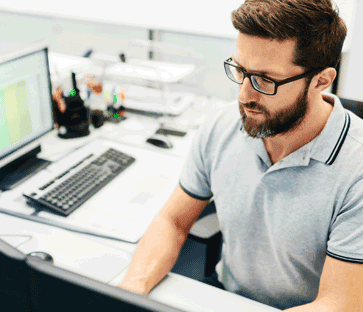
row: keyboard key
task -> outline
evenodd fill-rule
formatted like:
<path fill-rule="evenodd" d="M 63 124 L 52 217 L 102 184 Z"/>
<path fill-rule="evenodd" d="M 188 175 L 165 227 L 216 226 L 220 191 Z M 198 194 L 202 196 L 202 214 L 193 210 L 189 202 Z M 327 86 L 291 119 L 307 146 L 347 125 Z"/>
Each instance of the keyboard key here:
<path fill-rule="evenodd" d="M 83 168 L 69 177 L 59 185 L 49 191 L 39 200 L 29 197 L 30 200 L 42 206 L 51 210 L 54 210 L 64 215 L 68 215 L 113 179 L 134 162 L 134 158 L 118 151 L 113 149 L 110 149 Z M 80 162 L 75 165 L 58 176 L 57 179 L 62 178 L 73 169 L 77 167 L 87 159 L 94 155 L 89 155 Z M 45 188 L 48 187 L 56 181 L 52 180 L 44 184 Z"/>

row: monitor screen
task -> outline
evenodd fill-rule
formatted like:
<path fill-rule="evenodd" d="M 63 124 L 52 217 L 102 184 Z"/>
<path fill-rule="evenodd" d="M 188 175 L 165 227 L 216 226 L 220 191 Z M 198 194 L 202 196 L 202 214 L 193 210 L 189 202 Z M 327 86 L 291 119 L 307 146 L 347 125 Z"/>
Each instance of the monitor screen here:
<path fill-rule="evenodd" d="M 53 129 L 53 120 L 51 86 L 48 58 L 48 49 L 45 42 L 40 42 L 0 55 L 0 122 L 1 126 L 0 133 L 0 168 L 39 145 L 38 139 Z"/>

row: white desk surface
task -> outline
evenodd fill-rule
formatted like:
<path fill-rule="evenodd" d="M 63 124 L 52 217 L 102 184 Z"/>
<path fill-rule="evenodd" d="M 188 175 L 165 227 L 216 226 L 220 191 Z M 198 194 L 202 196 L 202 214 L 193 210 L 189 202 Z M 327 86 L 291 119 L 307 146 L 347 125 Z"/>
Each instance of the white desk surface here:
<path fill-rule="evenodd" d="M 74 233 L 68 231 L 7 215 L 0 213 L 0 237 L 24 253 L 35 251 L 43 251 L 52 255 L 54 259 L 54 264 L 74 272 L 117 286 L 126 274 L 127 268 L 117 268 L 116 255 L 123 256 L 125 251 L 131 255 L 136 250 L 136 245 Z M 279 310 L 226 291 L 213 287 L 192 279 L 171 272 L 147 295 L 152 299 L 190 312 L 223 311 L 229 310 L 234 311 L 257 312 L 279 311 Z M 84 274 L 82 267 L 86 265 L 91 265 L 96 270 L 103 272 L 107 277 L 101 279 L 99 271 L 93 275 Z M 115 272 L 120 274 L 110 282 L 106 280 Z M 91 263 L 90 253 L 99 261 Z M 116 256 L 110 259 L 110 254 Z M 64 251 L 61 256 L 59 250 Z"/>
<path fill-rule="evenodd" d="M 64 0 L 61 5 L 54 5 L 54 2 L 43 0 L 15 0 L 0 5 L 0 10 L 24 13 L 42 16 L 50 16 L 54 18 L 67 18 L 92 22 L 99 22 L 152 29 L 181 32 L 195 34 L 230 38 L 235 39 L 238 33 L 234 28 L 231 21 L 231 12 L 239 7 L 245 0 L 229 0 L 217 5 L 206 5 L 206 1 L 185 1 L 178 6 L 172 1 L 161 0 L 147 1 L 127 1 L 127 3 L 121 1 L 117 2 L 109 0 L 105 0 L 99 5 L 87 5 L 82 1 Z M 348 52 L 351 45 L 353 24 L 356 10 L 357 0 L 335 0 L 334 2 L 338 5 L 342 18 L 345 20 L 348 28 L 348 35 L 343 48 L 343 52 Z"/>
<path fill-rule="evenodd" d="M 69 270 L 116 286 L 120 284 L 127 271 L 127 265 L 136 249 L 137 245 L 116 240 L 98 237 L 74 232 L 44 224 L 0 213 L 0 237 L 24 253 L 29 253 L 33 251 L 43 251 L 52 255 L 54 259 L 54 264 Z M 158 301 L 189 311 L 223 311 L 227 309 L 235 311 L 246 311 L 261 312 L 278 310 L 231 293 L 170 272 L 150 293 L 150 297 Z M 155 120 L 144 117 L 137 119 L 130 118 L 128 123 L 112 124 L 107 124 L 98 129 L 94 129 L 89 137 L 70 140 L 62 140 L 57 137 L 55 132 L 50 133 L 44 141 L 45 147 L 42 152 L 45 158 L 56 159 L 60 156 L 59 150 L 68 153 L 76 147 L 96 137 L 112 135 L 116 133 L 119 140 L 131 144 L 133 138 L 139 137 L 139 141 L 134 140 L 132 144 L 149 149 L 160 149 L 145 143 L 145 137 L 155 130 L 158 124 Z M 175 151 L 163 151 L 167 153 L 174 153 L 180 156 L 185 157 L 193 135 L 193 130 L 184 138 L 174 138 Z M 0 193 L 0 203 L 2 195 Z"/>

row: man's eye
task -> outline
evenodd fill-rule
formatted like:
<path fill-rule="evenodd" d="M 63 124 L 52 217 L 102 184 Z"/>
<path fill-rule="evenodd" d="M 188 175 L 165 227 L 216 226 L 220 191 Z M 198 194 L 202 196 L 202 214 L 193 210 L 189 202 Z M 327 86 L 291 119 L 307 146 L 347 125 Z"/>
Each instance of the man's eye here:
<path fill-rule="evenodd" d="M 273 83 L 270 79 L 263 77 L 258 77 L 258 79 L 260 82 L 269 83 Z"/>

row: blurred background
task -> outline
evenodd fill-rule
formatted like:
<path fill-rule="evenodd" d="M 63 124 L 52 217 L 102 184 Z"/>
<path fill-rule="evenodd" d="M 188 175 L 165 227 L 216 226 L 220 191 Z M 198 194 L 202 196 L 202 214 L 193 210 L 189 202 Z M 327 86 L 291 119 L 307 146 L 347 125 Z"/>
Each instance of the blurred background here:
<path fill-rule="evenodd" d="M 104 0 L 100 2 L 88 2 L 77 0 L 64 0 L 59 2 L 40 0 L 14 0 L 0 3 L 0 52 L 42 39 L 48 40 L 51 52 L 64 53 L 76 56 L 82 56 L 89 50 L 102 55 L 116 56 L 123 52 L 126 57 L 135 57 L 175 63 L 194 63 L 198 69 L 195 74 L 189 77 L 184 86 L 191 86 L 201 94 L 220 98 L 227 101 L 236 99 L 237 90 L 235 85 L 228 80 L 223 70 L 223 61 L 232 55 L 235 49 L 237 33 L 231 22 L 231 12 L 242 4 L 243 0 L 227 0 L 222 2 L 198 1 L 186 1 L 180 2 L 159 0 L 149 1 L 118 1 Z M 363 0 L 335 0 L 340 12 L 348 27 L 348 35 L 343 50 L 339 73 L 339 80 L 334 93 L 342 97 L 363 101 L 363 88 L 360 76 L 363 69 L 363 42 L 362 38 L 363 24 Z"/>

